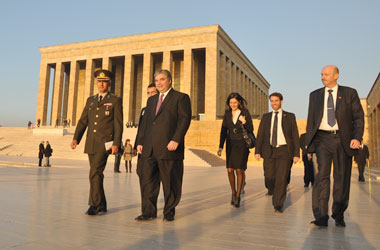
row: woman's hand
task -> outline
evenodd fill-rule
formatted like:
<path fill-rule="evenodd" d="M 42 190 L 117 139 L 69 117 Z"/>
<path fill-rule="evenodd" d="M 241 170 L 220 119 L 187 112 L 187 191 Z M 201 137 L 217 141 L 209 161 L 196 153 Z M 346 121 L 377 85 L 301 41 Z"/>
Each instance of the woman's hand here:
<path fill-rule="evenodd" d="M 222 153 L 222 149 L 220 147 L 217 152 L 217 155 L 220 157 Z"/>
<path fill-rule="evenodd" d="M 240 115 L 239 118 L 239 119 L 242 123 L 243 124 L 247 123 L 246 122 L 245 116 Z"/>

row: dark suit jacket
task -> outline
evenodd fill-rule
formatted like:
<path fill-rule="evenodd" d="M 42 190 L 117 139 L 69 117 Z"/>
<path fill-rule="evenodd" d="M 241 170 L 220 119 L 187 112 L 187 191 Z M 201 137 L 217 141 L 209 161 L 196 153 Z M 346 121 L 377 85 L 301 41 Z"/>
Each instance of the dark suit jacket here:
<path fill-rule="evenodd" d="M 84 152 L 88 154 L 93 154 L 105 151 L 105 142 L 113 141 L 113 145 L 120 147 L 122 138 L 123 124 L 122 102 L 121 98 L 110 93 L 109 92 L 99 104 L 98 99 L 98 95 L 92 96 L 88 98 L 85 106 L 75 131 L 74 138 L 79 144 L 86 129 L 88 127 L 85 147 Z"/>
<path fill-rule="evenodd" d="M 171 89 L 165 98 L 156 116 L 155 114 L 156 108 L 160 94 L 155 95 L 149 98 L 147 102 L 147 105 L 137 140 L 137 145 L 143 145 L 142 157 L 147 157 L 151 156 L 153 151 L 155 156 L 159 159 L 180 160 L 184 160 L 184 138 L 191 121 L 191 105 L 189 95 Z M 168 143 L 172 140 L 179 143 L 177 150 L 173 151 L 169 151 L 167 148 Z"/>
<path fill-rule="evenodd" d="M 289 156 L 289 158 L 298 157 L 300 156 L 300 147 L 298 129 L 295 116 L 293 113 L 290 113 L 283 110 L 282 115 L 282 124 L 281 124 L 284 135 L 287 145 Z M 264 158 L 270 158 L 272 154 L 272 147 L 270 143 L 271 126 L 272 112 L 264 114 L 261 120 L 258 131 L 255 154 L 260 154 Z"/>
<path fill-rule="evenodd" d="M 136 150 L 137 150 L 137 140 L 138 136 L 141 126 L 146 107 L 142 108 L 142 109 L 140 113 L 138 127 L 137 131 L 134 145 L 133 149 Z"/>
<path fill-rule="evenodd" d="M 339 136 L 345 151 L 349 156 L 353 156 L 354 150 L 350 149 L 350 143 L 353 138 L 361 141 L 364 130 L 364 113 L 356 90 L 352 88 L 338 85 L 338 90 L 336 103 L 335 114 L 339 129 Z M 324 98 L 325 88 L 323 87 L 314 91 L 310 94 L 306 134 L 307 133 L 305 145 L 311 145 L 322 120 L 324 107 Z"/>

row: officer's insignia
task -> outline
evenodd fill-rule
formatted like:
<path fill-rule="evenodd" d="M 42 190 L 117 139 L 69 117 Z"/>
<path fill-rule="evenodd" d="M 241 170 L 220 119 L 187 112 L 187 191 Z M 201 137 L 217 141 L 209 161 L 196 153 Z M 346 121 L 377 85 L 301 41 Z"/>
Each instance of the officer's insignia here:
<path fill-rule="evenodd" d="M 105 76 L 104 72 L 101 72 L 99 76 L 101 77 L 105 77 Z"/>
<path fill-rule="evenodd" d="M 109 111 L 105 111 L 105 115 L 108 116 L 109 115 Z"/>
<path fill-rule="evenodd" d="M 342 97 L 340 96 L 338 96 L 338 99 L 342 99 Z"/>
<path fill-rule="evenodd" d="M 112 103 L 105 103 L 102 105 L 107 106 L 112 106 Z"/>
<path fill-rule="evenodd" d="M 91 106 L 95 103 L 91 102 L 90 105 Z"/>

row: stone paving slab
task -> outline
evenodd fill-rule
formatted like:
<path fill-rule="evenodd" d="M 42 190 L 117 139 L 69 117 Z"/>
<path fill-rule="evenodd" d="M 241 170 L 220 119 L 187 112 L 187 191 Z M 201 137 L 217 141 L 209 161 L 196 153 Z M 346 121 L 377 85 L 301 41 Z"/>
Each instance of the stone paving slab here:
<path fill-rule="evenodd" d="M 335 228 L 334 220 L 329 220 L 329 228 L 318 228 L 308 223 L 313 220 L 311 208 L 311 189 L 303 188 L 303 168 L 293 168 L 284 214 L 274 214 L 270 197 L 265 195 L 262 167 L 249 167 L 247 171 L 247 180 L 246 193 L 242 198 L 242 205 L 238 210 L 229 205 L 230 197 L 229 185 L 225 168 L 210 168 L 191 166 L 185 166 L 185 170 L 182 200 L 176 210 L 176 220 L 172 222 L 162 221 L 163 197 L 160 193 L 158 207 L 159 211 L 157 219 L 149 222 L 136 222 L 133 218 L 140 214 L 140 193 L 137 175 L 124 173 L 114 174 L 112 164 L 108 164 L 105 173 L 105 190 L 109 209 L 107 214 L 93 217 L 86 215 L 89 186 L 88 181 L 88 163 L 78 162 L 78 168 L 60 168 L 14 167 L 0 166 L 0 249 L 67 249 L 71 250 L 98 249 L 380 249 L 380 183 L 375 181 L 357 182 L 357 172 L 353 170 L 351 189 L 350 204 L 345 216 L 347 228 Z"/>

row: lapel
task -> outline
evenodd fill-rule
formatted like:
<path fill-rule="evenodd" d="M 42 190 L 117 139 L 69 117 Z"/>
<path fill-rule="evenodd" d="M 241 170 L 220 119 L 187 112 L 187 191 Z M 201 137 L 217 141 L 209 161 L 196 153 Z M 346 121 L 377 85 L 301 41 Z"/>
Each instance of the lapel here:
<path fill-rule="evenodd" d="M 324 108 L 325 89 L 325 88 L 326 87 L 322 88 L 321 88 L 317 96 L 317 100 L 316 107 L 318 109 L 316 109 L 318 113 L 317 118 L 317 124 L 321 124 L 320 123 L 322 120 Z"/>
<path fill-rule="evenodd" d="M 285 129 L 285 123 L 287 122 L 287 118 L 288 116 L 286 111 L 282 110 L 282 119 L 281 124 L 283 133 L 286 134 L 284 133 Z"/>
<path fill-rule="evenodd" d="M 343 91 L 342 87 L 338 85 L 337 97 L 336 104 L 335 113 L 336 115 L 339 108 L 342 101 Z"/>
<path fill-rule="evenodd" d="M 155 118 L 159 116 L 162 112 L 165 107 L 166 107 L 168 102 L 169 102 L 171 97 L 174 93 L 174 91 L 175 90 L 171 89 L 166 96 L 163 101 L 159 110 L 158 111 L 157 115 L 155 115 Z M 157 106 L 158 100 L 157 98 L 157 103 L 156 101 L 154 112 L 155 112 Z M 157 95 L 159 96 L 162 94 L 160 93 Z"/>

